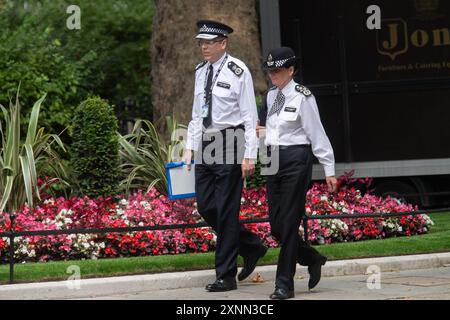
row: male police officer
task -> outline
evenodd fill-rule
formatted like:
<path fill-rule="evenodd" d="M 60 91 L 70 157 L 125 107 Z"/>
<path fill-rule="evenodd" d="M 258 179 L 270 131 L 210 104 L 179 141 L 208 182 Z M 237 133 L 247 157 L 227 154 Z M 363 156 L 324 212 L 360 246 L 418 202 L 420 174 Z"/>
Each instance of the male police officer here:
<path fill-rule="evenodd" d="M 257 141 L 256 132 L 257 114 L 252 77 L 245 64 L 227 53 L 228 35 L 233 32 L 232 28 L 224 24 L 208 20 L 202 20 L 197 23 L 199 31 L 196 37 L 205 61 L 197 66 L 195 76 L 195 85 L 192 118 L 189 124 L 186 148 L 182 159 L 190 165 L 194 151 L 198 151 L 196 160 L 195 177 L 198 211 L 217 234 L 216 253 L 215 257 L 216 281 L 206 286 L 206 290 L 216 292 L 236 289 L 237 258 L 238 252 L 244 259 L 244 266 L 238 277 L 240 281 L 249 276 L 254 269 L 259 258 L 266 253 L 267 249 L 261 242 L 258 236 L 248 231 L 239 221 L 240 204 L 244 178 L 253 173 L 257 156 Z"/>

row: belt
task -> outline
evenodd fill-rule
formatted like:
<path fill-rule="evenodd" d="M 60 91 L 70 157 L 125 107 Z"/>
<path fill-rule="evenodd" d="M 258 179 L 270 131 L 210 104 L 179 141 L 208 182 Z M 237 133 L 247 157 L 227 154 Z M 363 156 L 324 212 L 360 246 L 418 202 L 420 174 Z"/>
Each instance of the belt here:
<path fill-rule="evenodd" d="M 228 130 L 236 130 L 240 129 L 245 130 L 245 127 L 242 123 L 241 125 L 229 127 L 225 128 L 226 129 L 219 130 L 219 132 L 224 133 Z M 218 131 L 214 131 L 206 132 L 208 131 L 204 131 L 201 133 L 206 134 L 216 132 Z"/>
<path fill-rule="evenodd" d="M 280 150 L 284 150 L 300 148 L 308 148 L 312 146 L 309 144 L 300 144 L 298 145 L 286 145 L 272 146 L 270 147 L 277 148 Z"/>

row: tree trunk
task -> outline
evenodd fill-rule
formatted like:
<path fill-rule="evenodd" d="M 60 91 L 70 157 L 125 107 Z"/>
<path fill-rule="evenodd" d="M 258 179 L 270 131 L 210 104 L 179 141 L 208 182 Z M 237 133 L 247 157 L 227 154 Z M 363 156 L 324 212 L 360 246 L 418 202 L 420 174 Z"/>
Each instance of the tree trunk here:
<path fill-rule="evenodd" d="M 203 60 L 195 38 L 197 32 L 196 21 L 201 19 L 216 20 L 231 26 L 235 30 L 230 36 L 228 52 L 246 63 L 252 73 L 256 94 L 262 94 L 266 88 L 266 84 L 261 68 L 262 59 L 259 38 L 259 32 L 256 0 L 211 0 L 207 1 L 189 0 L 154 0 L 155 10 L 153 21 L 151 54 L 152 60 L 152 93 L 154 122 L 168 115 L 174 115 L 180 123 L 187 124 L 191 118 L 193 95 L 195 66 Z"/>

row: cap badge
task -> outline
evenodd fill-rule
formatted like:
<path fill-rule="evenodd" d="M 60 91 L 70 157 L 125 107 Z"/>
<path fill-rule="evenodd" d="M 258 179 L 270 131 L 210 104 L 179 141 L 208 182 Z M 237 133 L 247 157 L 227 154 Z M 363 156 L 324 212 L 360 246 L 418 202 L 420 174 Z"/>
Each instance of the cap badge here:
<path fill-rule="evenodd" d="M 270 66 L 272 66 L 274 64 L 272 55 L 270 53 L 267 60 L 267 65 Z"/>

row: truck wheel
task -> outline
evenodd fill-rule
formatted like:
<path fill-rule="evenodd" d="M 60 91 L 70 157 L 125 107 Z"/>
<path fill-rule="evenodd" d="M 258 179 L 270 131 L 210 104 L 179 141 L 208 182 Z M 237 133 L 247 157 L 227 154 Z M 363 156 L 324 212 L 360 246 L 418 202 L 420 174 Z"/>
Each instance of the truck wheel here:
<path fill-rule="evenodd" d="M 418 205 L 420 201 L 418 196 L 404 196 L 410 194 L 415 194 L 419 192 L 412 186 L 404 182 L 400 181 L 391 181 L 389 182 L 383 182 L 377 185 L 375 189 L 375 194 L 384 198 L 388 196 L 396 200 L 400 203 L 410 203 L 414 205 Z"/>

